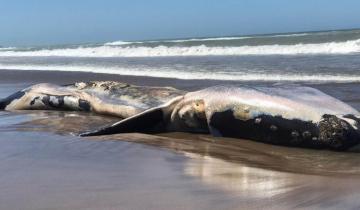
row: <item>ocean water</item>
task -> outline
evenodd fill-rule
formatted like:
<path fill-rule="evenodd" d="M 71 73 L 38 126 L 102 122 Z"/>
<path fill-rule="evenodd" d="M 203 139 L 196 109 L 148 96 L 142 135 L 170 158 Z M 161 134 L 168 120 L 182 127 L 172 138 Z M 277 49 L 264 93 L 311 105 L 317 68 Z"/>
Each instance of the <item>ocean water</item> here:
<path fill-rule="evenodd" d="M 71 45 L 36 47 L 16 47 L 7 46 L 0 49 L 0 69 L 79 71 L 128 75 L 188 79 L 202 79 L 248 81 L 261 81 L 280 82 L 287 81 L 296 82 L 337 83 L 360 82 L 360 30 L 351 30 L 295 33 L 245 36 L 192 38 L 186 39 L 138 41 L 117 41 L 105 43 Z"/>

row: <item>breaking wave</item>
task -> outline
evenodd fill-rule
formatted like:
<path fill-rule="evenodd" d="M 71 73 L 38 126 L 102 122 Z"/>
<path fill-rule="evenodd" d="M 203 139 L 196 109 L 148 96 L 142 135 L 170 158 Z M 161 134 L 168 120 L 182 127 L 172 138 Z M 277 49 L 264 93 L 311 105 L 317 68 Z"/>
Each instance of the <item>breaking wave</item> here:
<path fill-rule="evenodd" d="M 199 38 L 179 39 L 157 40 L 137 41 L 123 41 L 121 40 L 112 42 L 108 42 L 103 45 L 107 46 L 111 46 L 126 45 L 135 44 L 156 43 L 180 43 L 193 42 L 214 41 L 218 41 L 239 40 L 250 39 L 259 38 L 263 38 L 284 37 L 297 37 L 306 36 L 310 34 L 308 33 L 297 33 L 295 34 L 283 34 L 265 35 L 247 36 L 219 37 L 203 38 Z"/>
<path fill-rule="evenodd" d="M 0 45 L 0 51 L 5 51 L 14 50 L 17 48 L 13 47 L 1 47 Z"/>
<path fill-rule="evenodd" d="M 139 57 L 184 56 L 231 56 L 254 55 L 292 55 L 315 54 L 345 54 L 360 53 L 360 39 L 342 42 L 331 42 L 325 43 L 307 44 L 279 45 L 243 46 L 224 46 L 212 47 L 204 45 L 192 46 L 165 46 L 161 45 L 152 47 L 144 46 L 122 46 L 120 42 L 116 43 L 112 46 L 109 44 L 98 46 L 89 47 L 67 48 L 44 49 L 30 50 L 0 50 L 0 56 L 51 56 L 74 57 Z"/>
<path fill-rule="evenodd" d="M 179 43 L 194 42 L 213 41 L 221 41 L 234 40 L 238 40 L 254 38 L 255 37 L 227 37 L 209 38 L 198 38 L 186 39 L 168 40 L 163 40 L 145 41 L 132 41 L 134 42 L 126 41 L 118 41 L 110 42 L 103 44 L 106 46 L 113 46 L 124 45 L 137 44 L 156 43 Z"/>

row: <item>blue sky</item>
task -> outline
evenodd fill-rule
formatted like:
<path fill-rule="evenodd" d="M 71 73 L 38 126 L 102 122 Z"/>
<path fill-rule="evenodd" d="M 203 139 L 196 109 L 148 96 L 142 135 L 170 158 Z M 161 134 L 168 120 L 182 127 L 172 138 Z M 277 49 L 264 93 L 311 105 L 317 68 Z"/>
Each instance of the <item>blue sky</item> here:
<path fill-rule="evenodd" d="M 0 45 L 8 46 L 64 44 L 124 40 L 135 40 L 185 37 L 224 36 L 230 35 L 264 33 L 354 28 L 360 28 L 360 1 L 354 0 L 227 0 L 96 0 L 0 0 Z"/>

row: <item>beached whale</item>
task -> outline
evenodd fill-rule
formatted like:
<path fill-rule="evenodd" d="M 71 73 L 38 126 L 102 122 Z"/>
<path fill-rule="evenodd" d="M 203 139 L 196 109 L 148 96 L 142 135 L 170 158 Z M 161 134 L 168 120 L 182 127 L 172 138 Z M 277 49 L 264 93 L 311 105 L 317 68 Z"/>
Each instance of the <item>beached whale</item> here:
<path fill-rule="evenodd" d="M 134 88 L 133 92 L 116 90 L 121 89 L 123 83 L 104 83 L 103 88 L 98 81 L 91 83 L 77 83 L 76 85 L 64 86 L 41 85 L 32 87 L 1 101 L 0 106 L 8 110 L 19 109 L 34 109 L 34 104 L 37 109 L 59 109 L 92 111 L 98 113 L 115 115 L 124 119 L 112 125 L 101 128 L 99 130 L 83 133 L 82 136 L 102 135 L 129 132 L 137 132 L 152 133 L 172 131 L 199 133 L 209 133 L 215 136 L 242 138 L 275 144 L 293 146 L 319 148 L 328 148 L 338 150 L 344 150 L 359 143 L 360 139 L 358 111 L 346 104 L 314 88 L 288 85 L 284 86 L 261 87 L 247 86 L 216 86 L 193 92 L 186 92 L 171 88 L 154 88 L 152 93 L 150 87 L 143 89 L 139 86 L 127 86 Z"/>
<path fill-rule="evenodd" d="M 358 129 L 359 117 L 359 112 L 346 104 L 314 88 L 297 86 L 259 87 L 241 86 L 217 86 L 194 92 L 189 92 L 183 96 L 179 96 L 165 104 L 148 110 L 107 127 L 95 131 L 82 134 L 84 136 L 102 135 L 126 132 L 153 132 L 178 131 L 200 133 L 209 133 L 215 136 L 242 138 L 283 145 L 318 148 L 329 148 L 339 150 L 343 150 L 360 143 L 360 134 Z"/>

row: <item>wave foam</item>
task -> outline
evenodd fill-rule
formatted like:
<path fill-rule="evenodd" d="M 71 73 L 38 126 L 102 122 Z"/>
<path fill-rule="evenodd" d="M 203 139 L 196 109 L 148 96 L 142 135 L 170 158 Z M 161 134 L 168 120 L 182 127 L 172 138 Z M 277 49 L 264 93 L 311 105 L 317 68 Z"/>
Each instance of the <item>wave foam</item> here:
<path fill-rule="evenodd" d="M 132 44 L 135 42 L 130 42 L 124 41 L 118 40 L 120 41 L 108 42 L 103 45 L 108 46 L 112 46 L 127 45 Z"/>
<path fill-rule="evenodd" d="M 122 40 L 112 42 L 108 42 L 103 45 L 107 46 L 116 46 L 123 45 L 136 44 L 155 43 L 178 43 L 193 42 L 212 41 L 216 41 L 235 40 L 239 40 L 253 38 L 253 37 L 248 36 L 250 37 L 225 37 L 207 38 L 194 38 L 188 39 L 160 40 L 139 41 L 120 41 Z"/>
<path fill-rule="evenodd" d="M 151 47 L 139 46 L 108 46 L 86 47 L 59 49 L 46 49 L 31 51 L 0 51 L 0 56 L 52 56 L 75 57 L 149 57 L 172 56 L 230 56 L 253 55 L 290 55 L 313 54 L 339 54 L 360 53 L 360 39 L 343 42 L 334 42 L 314 44 L 277 45 L 248 46 L 232 47 L 209 47 L 204 45 L 187 47 L 175 46 L 170 47 L 164 46 Z"/>
<path fill-rule="evenodd" d="M 0 47 L 0 51 L 5 51 L 14 50 L 17 48 L 15 47 Z"/>
<path fill-rule="evenodd" d="M 124 45 L 134 44 L 155 43 L 181 43 L 192 42 L 213 41 L 219 41 L 238 40 L 258 38 L 263 38 L 284 37 L 297 37 L 306 36 L 310 34 L 308 33 L 298 33 L 296 34 L 287 34 L 267 35 L 246 36 L 222 37 L 201 38 L 177 39 L 159 40 L 138 41 L 123 41 L 121 40 L 112 42 L 108 42 L 103 45 L 108 46 L 115 46 Z"/>

